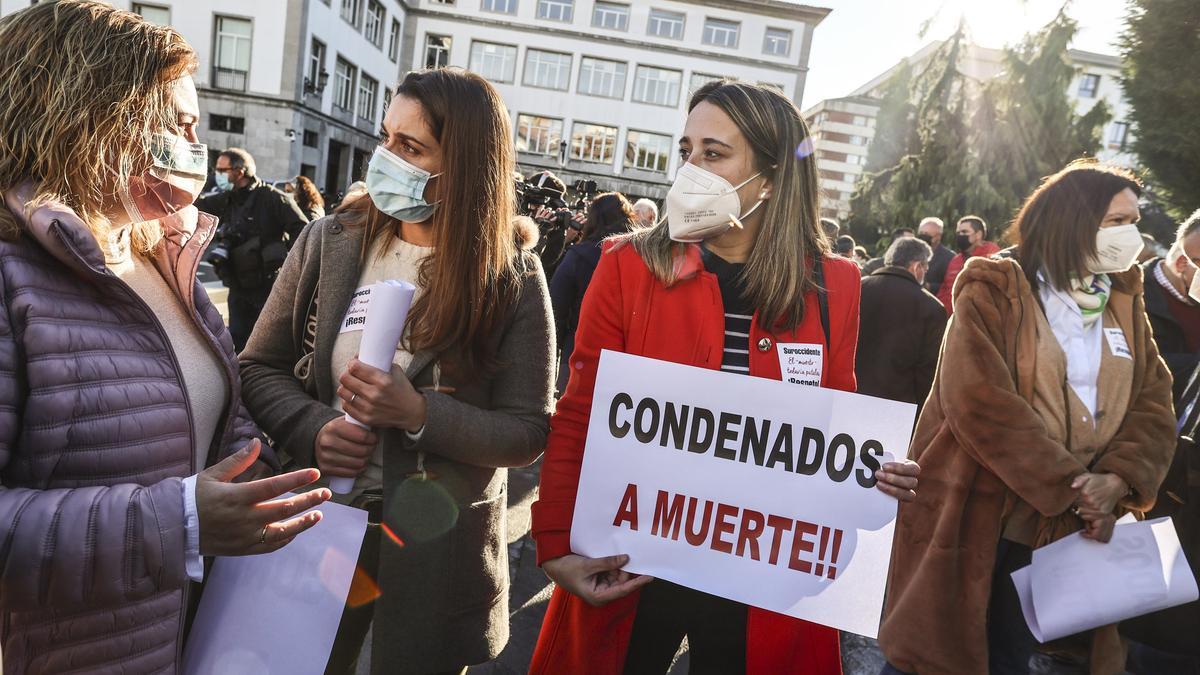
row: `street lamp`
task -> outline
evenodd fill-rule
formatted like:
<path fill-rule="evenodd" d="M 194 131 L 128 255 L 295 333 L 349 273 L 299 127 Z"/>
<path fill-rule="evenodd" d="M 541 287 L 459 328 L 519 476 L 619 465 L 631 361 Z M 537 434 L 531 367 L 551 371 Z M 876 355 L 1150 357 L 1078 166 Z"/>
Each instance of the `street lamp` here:
<path fill-rule="evenodd" d="M 326 70 L 322 69 L 319 74 L 315 83 L 308 77 L 305 78 L 303 86 L 304 93 L 307 95 L 321 95 L 327 86 L 329 74 Z"/>

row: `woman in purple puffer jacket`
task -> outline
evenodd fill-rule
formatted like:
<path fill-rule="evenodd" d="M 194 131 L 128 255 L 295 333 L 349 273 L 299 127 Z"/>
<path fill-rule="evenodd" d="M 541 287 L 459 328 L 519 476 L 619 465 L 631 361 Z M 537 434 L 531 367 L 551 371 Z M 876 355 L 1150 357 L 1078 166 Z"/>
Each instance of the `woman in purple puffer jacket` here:
<path fill-rule="evenodd" d="M 274 463 L 241 405 L 238 373 L 228 332 L 194 275 L 214 223 L 191 206 L 205 179 L 207 153 L 196 137 L 195 54 L 178 33 L 98 2 L 63 0 L 37 4 L 0 20 L 0 388 L 0 633 L 5 673 L 157 673 L 178 671 L 189 582 L 203 577 L 202 555 L 241 555 L 272 552 L 318 521 L 320 514 L 297 515 L 328 498 L 326 489 L 267 504 L 261 503 L 315 480 L 315 469 L 253 481 Z"/>

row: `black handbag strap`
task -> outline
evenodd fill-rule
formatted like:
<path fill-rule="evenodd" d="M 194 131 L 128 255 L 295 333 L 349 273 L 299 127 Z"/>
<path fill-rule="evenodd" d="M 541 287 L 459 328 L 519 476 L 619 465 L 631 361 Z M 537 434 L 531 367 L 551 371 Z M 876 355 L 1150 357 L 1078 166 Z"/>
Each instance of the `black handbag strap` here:
<path fill-rule="evenodd" d="M 831 339 L 829 313 L 828 296 L 824 281 L 824 259 L 818 256 L 814 270 L 814 279 L 817 286 L 817 292 L 821 326 L 824 334 L 826 350 L 828 351 L 832 346 Z"/>

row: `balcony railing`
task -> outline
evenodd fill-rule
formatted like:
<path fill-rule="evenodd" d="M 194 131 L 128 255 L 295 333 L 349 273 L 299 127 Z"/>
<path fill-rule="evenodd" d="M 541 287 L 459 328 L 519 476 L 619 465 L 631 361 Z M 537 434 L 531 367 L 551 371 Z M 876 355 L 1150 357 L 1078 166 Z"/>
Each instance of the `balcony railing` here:
<path fill-rule="evenodd" d="M 245 92 L 246 87 L 248 72 L 239 70 L 219 67 L 214 67 L 213 87 L 217 89 Z"/>

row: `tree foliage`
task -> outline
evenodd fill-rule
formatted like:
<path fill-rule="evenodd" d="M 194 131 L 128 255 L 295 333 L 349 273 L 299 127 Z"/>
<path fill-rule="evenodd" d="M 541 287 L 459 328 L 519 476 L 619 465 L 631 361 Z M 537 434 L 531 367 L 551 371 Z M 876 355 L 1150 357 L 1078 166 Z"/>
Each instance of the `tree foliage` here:
<path fill-rule="evenodd" d="M 1120 41 L 1124 62 L 1124 91 L 1132 107 L 1132 120 L 1137 129 L 1132 147 L 1149 173 L 1158 195 L 1176 216 L 1183 217 L 1200 207 L 1200 125 L 1195 121 L 1200 108 L 1200 22 L 1200 3 L 1195 0 L 1131 0 L 1126 29 Z"/>

